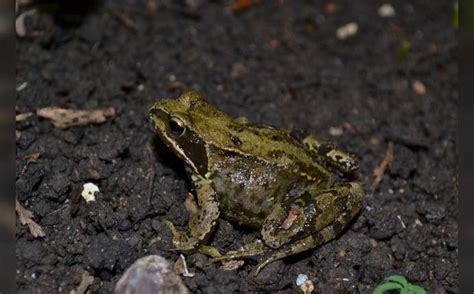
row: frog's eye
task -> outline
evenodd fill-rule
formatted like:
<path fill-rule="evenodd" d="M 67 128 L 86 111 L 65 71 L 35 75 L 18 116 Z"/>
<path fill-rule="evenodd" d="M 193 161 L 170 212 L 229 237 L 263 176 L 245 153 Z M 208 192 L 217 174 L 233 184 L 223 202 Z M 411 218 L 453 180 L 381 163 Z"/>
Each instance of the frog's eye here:
<path fill-rule="evenodd" d="M 175 118 L 170 118 L 169 121 L 169 126 L 170 132 L 175 136 L 179 136 L 177 137 L 184 135 L 185 131 L 185 127 L 183 126 L 182 122 L 178 120 Z"/>

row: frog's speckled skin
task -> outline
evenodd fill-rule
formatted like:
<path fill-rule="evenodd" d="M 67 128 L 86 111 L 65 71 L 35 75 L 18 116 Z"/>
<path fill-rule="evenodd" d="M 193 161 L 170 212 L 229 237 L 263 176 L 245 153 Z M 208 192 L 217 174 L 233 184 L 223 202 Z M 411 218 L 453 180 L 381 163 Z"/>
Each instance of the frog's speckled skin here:
<path fill-rule="evenodd" d="M 364 194 L 360 185 L 354 182 L 340 183 L 334 174 L 323 166 L 330 166 L 347 175 L 358 169 L 357 161 L 343 151 L 312 136 L 300 141 L 288 131 L 250 123 L 242 119 L 234 119 L 206 103 L 201 95 L 195 92 L 187 92 L 175 100 L 163 100 L 156 103 L 150 111 L 150 118 L 157 132 L 166 144 L 180 156 L 192 170 L 197 193 L 198 209 L 191 216 L 187 232 L 177 232 L 171 222 L 165 222 L 173 232 L 175 249 L 186 251 L 200 248 L 213 229 L 220 215 L 232 222 L 260 229 L 262 240 L 245 246 L 242 250 L 231 252 L 223 256 L 214 254 L 217 260 L 227 260 L 265 253 L 269 255 L 256 269 L 255 274 L 270 262 L 317 246 L 335 237 L 360 210 Z"/>

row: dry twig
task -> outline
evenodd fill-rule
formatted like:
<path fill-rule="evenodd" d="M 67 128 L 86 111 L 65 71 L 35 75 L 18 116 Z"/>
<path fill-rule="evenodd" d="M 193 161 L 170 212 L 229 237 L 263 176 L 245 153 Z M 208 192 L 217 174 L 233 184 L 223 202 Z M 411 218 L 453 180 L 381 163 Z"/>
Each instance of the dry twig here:
<path fill-rule="evenodd" d="M 40 158 L 41 154 L 39 153 L 32 153 L 30 154 L 29 154 L 25 156 L 24 155 L 24 160 L 28 161 L 27 162 L 27 163 L 34 162 L 35 162 Z"/>
<path fill-rule="evenodd" d="M 394 143 L 390 142 L 387 149 L 385 156 L 383 160 L 378 167 L 374 169 L 373 173 L 374 179 L 371 186 L 372 190 L 372 194 L 377 189 L 380 183 L 383 179 L 385 172 L 390 165 L 393 160 L 393 144 Z"/>
<path fill-rule="evenodd" d="M 48 107 L 37 110 L 37 115 L 43 118 L 50 120 L 53 125 L 58 128 L 66 128 L 76 126 L 83 126 L 91 124 L 97 124 L 104 123 L 109 117 L 113 117 L 115 114 L 115 110 L 111 107 L 103 109 L 91 110 L 77 110 L 54 107 Z"/>

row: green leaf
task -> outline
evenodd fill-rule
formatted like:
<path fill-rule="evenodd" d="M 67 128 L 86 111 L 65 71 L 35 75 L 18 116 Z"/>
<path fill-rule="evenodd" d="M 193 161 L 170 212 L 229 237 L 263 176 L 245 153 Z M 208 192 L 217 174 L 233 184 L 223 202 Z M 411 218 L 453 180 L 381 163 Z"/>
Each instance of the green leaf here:
<path fill-rule="evenodd" d="M 374 294 L 382 294 L 386 291 L 398 289 L 402 289 L 402 285 L 401 285 L 398 283 L 387 282 L 378 286 L 374 289 Z"/>
<path fill-rule="evenodd" d="M 409 284 L 408 283 L 405 277 L 400 275 L 391 275 L 393 276 L 386 277 L 385 280 L 388 281 L 392 282 L 396 282 L 400 284 L 404 287 L 405 287 Z"/>
<path fill-rule="evenodd" d="M 423 288 L 419 286 L 411 284 L 407 284 L 409 285 L 405 288 L 410 292 L 408 293 L 421 294 L 426 294 L 426 290 Z"/>

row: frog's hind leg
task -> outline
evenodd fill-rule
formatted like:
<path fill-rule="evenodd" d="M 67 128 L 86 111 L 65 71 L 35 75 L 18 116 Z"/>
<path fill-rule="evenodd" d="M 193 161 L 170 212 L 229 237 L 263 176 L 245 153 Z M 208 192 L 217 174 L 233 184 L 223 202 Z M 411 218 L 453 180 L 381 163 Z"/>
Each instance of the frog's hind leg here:
<path fill-rule="evenodd" d="M 237 250 L 229 251 L 224 255 L 219 256 L 215 257 L 211 260 L 213 262 L 220 261 L 224 262 L 225 261 L 236 259 L 239 259 L 252 256 L 259 255 L 266 252 L 272 249 L 269 247 L 263 242 L 259 239 L 258 239 L 254 241 L 254 242 L 246 244 L 241 248 Z"/>
<path fill-rule="evenodd" d="M 351 182 L 330 192 L 326 192 L 313 197 L 315 212 L 314 216 L 311 220 L 311 215 L 305 215 L 308 211 L 312 211 L 313 207 L 309 206 L 306 211 L 301 211 L 285 228 L 285 223 L 292 212 L 288 212 L 287 218 L 272 218 L 271 214 L 265 223 L 270 225 L 271 231 L 265 232 L 266 228 L 264 224 L 262 231 L 265 243 L 279 247 L 274 251 L 254 269 L 253 275 L 256 276 L 260 270 L 273 261 L 311 249 L 320 245 L 336 237 L 354 217 L 359 211 L 362 205 L 364 194 L 360 184 Z M 297 237 L 298 235 L 288 235 L 288 232 L 301 232 L 301 230 L 308 230 L 308 235 L 295 241 L 290 242 L 292 237 Z M 297 221 L 300 216 L 306 221 Z M 311 227 L 308 228 L 308 220 Z M 278 227 L 277 223 L 281 223 Z"/>
<path fill-rule="evenodd" d="M 333 144 L 322 140 L 313 136 L 307 136 L 303 141 L 303 142 L 307 148 L 318 156 L 323 158 L 329 165 L 336 169 L 345 174 L 350 174 L 357 170 L 359 166 L 358 160 L 348 153 L 344 151 L 339 149 Z"/>
<path fill-rule="evenodd" d="M 192 213 L 188 226 L 188 231 L 182 232 L 178 231 L 170 221 L 164 220 L 164 224 L 169 228 L 173 235 L 173 244 L 176 250 L 187 252 L 197 248 L 199 244 L 209 236 L 215 227 L 219 214 L 218 203 L 216 199 L 216 193 L 209 183 L 205 180 L 193 178 L 196 189 L 198 206 L 196 211 Z"/>

